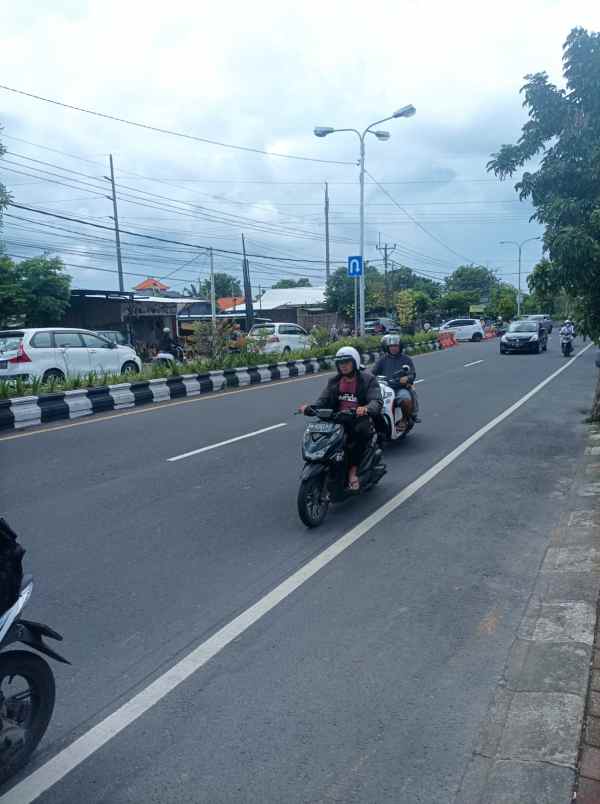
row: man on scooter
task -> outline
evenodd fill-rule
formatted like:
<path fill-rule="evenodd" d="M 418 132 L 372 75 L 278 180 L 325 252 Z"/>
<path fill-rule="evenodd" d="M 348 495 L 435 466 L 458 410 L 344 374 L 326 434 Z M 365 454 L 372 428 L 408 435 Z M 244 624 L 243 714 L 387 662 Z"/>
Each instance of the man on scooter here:
<path fill-rule="evenodd" d="M 373 429 L 371 418 L 380 415 L 383 405 L 381 393 L 378 382 L 372 374 L 361 366 L 359 353 L 354 347 L 345 346 L 338 350 L 335 357 L 337 373 L 328 383 L 318 400 L 311 406 L 305 404 L 300 407 L 300 412 L 304 413 L 307 407 L 332 409 L 335 411 L 354 410 L 357 417 L 348 428 L 350 441 L 349 448 L 349 460 L 348 487 L 354 491 L 359 491 L 358 468 L 372 435 Z"/>
<path fill-rule="evenodd" d="M 416 376 L 416 371 L 414 363 L 410 357 L 403 353 L 403 344 L 399 335 L 395 334 L 388 334 L 381 339 L 381 346 L 384 354 L 376 363 L 373 370 L 374 376 L 385 376 L 388 382 L 394 379 L 399 380 L 393 376 L 407 365 L 409 369 L 408 374 L 399 378 L 401 388 L 396 391 L 396 399 L 402 410 L 403 416 L 406 422 L 411 418 L 416 422 L 420 422 L 418 415 L 418 399 L 413 386 Z"/>

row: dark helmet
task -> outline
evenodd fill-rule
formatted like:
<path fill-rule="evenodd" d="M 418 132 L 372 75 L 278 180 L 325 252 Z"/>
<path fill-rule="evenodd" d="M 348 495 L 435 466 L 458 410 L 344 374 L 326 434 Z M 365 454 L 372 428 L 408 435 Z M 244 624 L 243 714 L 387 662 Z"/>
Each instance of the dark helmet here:
<path fill-rule="evenodd" d="M 384 352 L 389 352 L 389 347 L 393 345 L 399 345 L 399 351 L 402 352 L 403 350 L 403 344 L 399 334 L 391 334 L 386 334 L 381 340 L 381 347 Z"/>

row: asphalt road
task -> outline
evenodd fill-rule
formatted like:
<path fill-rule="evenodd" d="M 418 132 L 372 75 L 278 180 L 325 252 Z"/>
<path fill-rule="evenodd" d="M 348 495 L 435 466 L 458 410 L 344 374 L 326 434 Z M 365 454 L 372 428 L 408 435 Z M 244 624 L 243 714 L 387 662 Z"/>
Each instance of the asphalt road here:
<path fill-rule="evenodd" d="M 46 804 L 150 802 L 331 802 L 467 804 L 459 795 L 461 779 L 528 598 L 551 531 L 565 503 L 564 490 L 583 448 L 585 408 L 589 407 L 596 373 L 591 349 L 412 496 L 155 705 L 39 797 Z M 62 631 L 72 667 L 56 667 L 57 707 L 49 732 L 22 780 L 141 691 L 191 651 L 341 537 L 564 364 L 554 336 L 547 354 L 500 356 L 496 341 L 416 357 L 423 422 L 406 441 L 387 450 L 388 474 L 372 493 L 333 510 L 320 530 L 307 531 L 296 516 L 295 503 L 300 467 L 299 445 L 305 421 L 291 414 L 301 401 L 313 401 L 325 379 L 322 375 L 49 427 L 0 438 L 0 508 L 28 548 L 27 567 L 37 578 L 28 614 Z M 173 462 L 167 459 L 278 424 L 283 426 Z"/>

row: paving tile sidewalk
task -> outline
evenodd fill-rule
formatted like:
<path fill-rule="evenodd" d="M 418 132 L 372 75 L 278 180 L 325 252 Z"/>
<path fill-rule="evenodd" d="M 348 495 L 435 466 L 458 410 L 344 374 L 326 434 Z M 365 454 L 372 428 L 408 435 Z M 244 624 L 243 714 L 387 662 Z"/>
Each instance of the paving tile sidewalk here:
<path fill-rule="evenodd" d="M 454 800 L 455 804 L 568 804 L 600 804 L 600 639 L 596 638 L 597 608 L 600 589 L 600 428 L 591 427 L 585 455 L 577 471 L 565 511 L 553 533 L 532 593 L 472 759 Z"/>

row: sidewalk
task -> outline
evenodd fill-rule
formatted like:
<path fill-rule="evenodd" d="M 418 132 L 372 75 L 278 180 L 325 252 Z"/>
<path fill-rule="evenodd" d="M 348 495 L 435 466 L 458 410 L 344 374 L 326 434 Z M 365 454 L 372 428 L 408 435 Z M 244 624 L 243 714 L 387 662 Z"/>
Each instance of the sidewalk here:
<path fill-rule="evenodd" d="M 587 448 L 573 480 L 565 480 L 571 486 L 563 515 L 553 532 L 530 599 L 468 769 L 455 799 L 455 804 L 566 804 L 574 800 L 579 804 L 600 804 L 600 648 L 595 648 L 596 617 L 600 582 L 600 428 L 591 426 Z"/>

